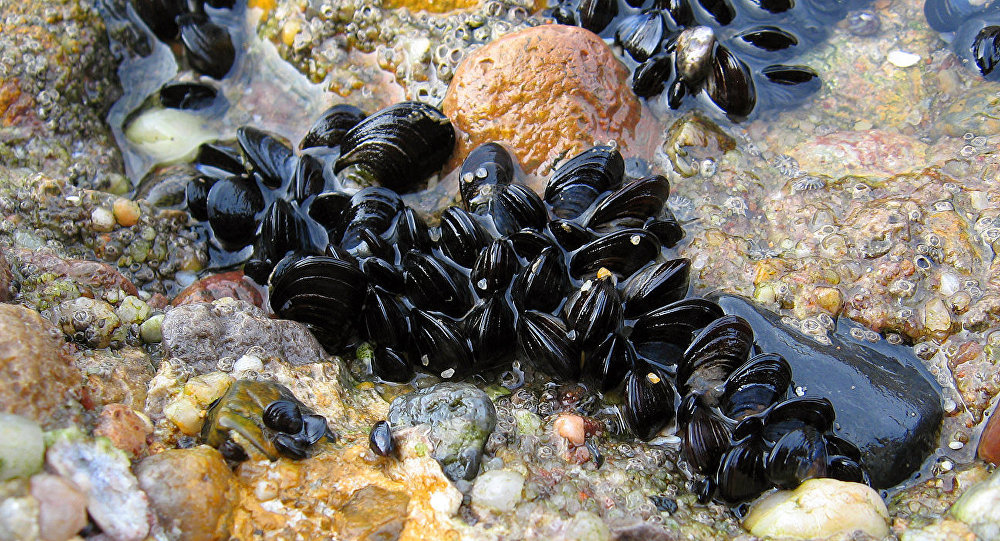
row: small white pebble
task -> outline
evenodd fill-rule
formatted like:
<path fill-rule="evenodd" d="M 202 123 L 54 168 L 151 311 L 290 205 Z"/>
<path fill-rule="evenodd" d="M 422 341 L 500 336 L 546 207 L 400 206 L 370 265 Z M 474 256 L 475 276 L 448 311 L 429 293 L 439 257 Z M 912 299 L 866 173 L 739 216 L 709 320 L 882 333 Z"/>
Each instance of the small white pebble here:
<path fill-rule="evenodd" d="M 939 466 L 941 470 L 941 471 L 946 472 L 950 471 L 953 469 L 954 465 L 950 460 L 945 460 L 940 463 Z"/>
<path fill-rule="evenodd" d="M 97 207 L 92 212 L 91 218 L 94 229 L 101 232 L 107 232 L 112 230 L 116 223 L 112 212 L 109 210 L 102 207 Z"/>
<path fill-rule="evenodd" d="M 963 448 L 964 447 L 964 443 L 959 441 L 952 441 L 947 445 L 953 450 L 959 450 Z"/>
<path fill-rule="evenodd" d="M 887 60 L 896 67 L 903 68 L 914 66 L 920 61 L 921 57 L 916 54 L 898 50 L 894 50 L 887 54 Z"/>
<path fill-rule="evenodd" d="M 441 377 L 444 379 L 448 379 L 455 375 L 455 370 L 454 368 L 450 368 L 441 372 Z"/>

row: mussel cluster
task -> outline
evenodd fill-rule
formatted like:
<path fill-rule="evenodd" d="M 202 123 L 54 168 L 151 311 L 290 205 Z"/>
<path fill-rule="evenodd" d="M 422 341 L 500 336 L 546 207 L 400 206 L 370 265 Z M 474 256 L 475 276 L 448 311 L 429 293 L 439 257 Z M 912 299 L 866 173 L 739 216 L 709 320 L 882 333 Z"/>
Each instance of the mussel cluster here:
<path fill-rule="evenodd" d="M 637 95 L 650 99 L 666 90 L 665 103 L 672 109 L 680 107 L 685 97 L 704 92 L 715 105 L 734 121 L 745 118 L 758 108 L 778 108 L 800 103 L 822 86 L 818 74 L 807 66 L 789 63 L 800 53 L 825 39 L 831 25 L 844 17 L 850 9 L 866 4 L 866 0 L 562 0 L 550 13 L 561 24 L 578 25 L 615 42 L 623 50 L 621 57 L 632 70 L 632 88 Z"/>
<path fill-rule="evenodd" d="M 945 39 L 951 42 L 953 49 L 964 64 L 975 70 L 989 81 L 1000 81 L 1000 70 L 995 69 L 1000 63 L 1000 2 L 993 0 L 986 2 L 973 2 L 969 0 L 926 0 L 924 7 L 925 15 L 928 23 L 931 27 L 944 35 Z"/>

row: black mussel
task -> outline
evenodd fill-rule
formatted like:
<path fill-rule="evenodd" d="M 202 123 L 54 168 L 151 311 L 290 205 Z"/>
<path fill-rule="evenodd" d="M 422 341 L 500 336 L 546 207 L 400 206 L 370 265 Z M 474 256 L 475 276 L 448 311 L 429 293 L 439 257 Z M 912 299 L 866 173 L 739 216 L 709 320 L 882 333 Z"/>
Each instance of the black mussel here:
<path fill-rule="evenodd" d="M 653 175 L 631 181 L 598 202 L 588 214 L 586 221 L 587 227 L 596 228 L 603 226 L 613 225 L 617 227 L 641 227 L 648 219 L 658 215 L 666 203 L 670 191 L 668 179 L 660 175 Z"/>
<path fill-rule="evenodd" d="M 211 188 L 219 179 L 208 176 L 199 176 L 190 180 L 187 185 L 185 193 L 187 206 L 189 211 L 194 218 L 200 221 L 204 221 L 208 219 L 207 201 L 209 192 Z"/>
<path fill-rule="evenodd" d="M 294 205 L 283 199 L 277 199 L 267 207 L 261 222 L 258 240 L 265 251 L 264 255 L 275 263 L 289 253 L 306 247 L 302 242 L 306 239 L 305 224 L 301 223 Z"/>
<path fill-rule="evenodd" d="M 826 477 L 848 482 L 853 482 L 865 484 L 871 486 L 872 482 L 868 473 L 861 464 L 854 460 L 843 456 L 831 456 L 829 464 L 827 466 Z"/>
<path fill-rule="evenodd" d="M 375 423 L 372 428 L 369 435 L 369 448 L 376 454 L 380 456 L 387 457 L 393 454 L 395 450 L 395 446 L 390 425 L 387 421 L 382 420 Z"/>
<path fill-rule="evenodd" d="M 595 33 L 600 33 L 618 15 L 618 6 L 616 0 L 581 0 L 579 7 L 580 26 Z"/>
<path fill-rule="evenodd" d="M 542 253 L 545 249 L 550 248 L 558 249 L 555 242 L 550 238 L 537 231 L 531 230 L 523 230 L 507 236 L 519 257 L 529 260 L 532 260 Z"/>
<path fill-rule="evenodd" d="M 789 489 L 795 488 L 805 480 L 820 477 L 825 477 L 827 472 L 828 456 L 825 442 L 821 433 L 811 426 L 804 426 L 784 434 L 775 444 L 768 454 L 766 461 L 767 478 L 774 485 L 780 488 Z"/>
<path fill-rule="evenodd" d="M 727 417 L 739 421 L 747 416 L 760 413 L 783 398 L 787 392 L 791 379 L 791 369 L 785 359 L 779 355 L 771 353 L 764 353 L 753 357 L 733 372 L 726 381 L 719 408 Z"/>
<path fill-rule="evenodd" d="M 236 53 L 231 37 L 227 29 L 210 21 L 206 15 L 199 13 L 187 13 L 178 16 L 176 20 L 184 47 L 189 65 L 198 72 L 217 79 L 222 79 L 230 70 L 234 64 Z"/>
<path fill-rule="evenodd" d="M 219 444 L 218 450 L 227 461 L 239 463 L 249 460 L 249 456 L 241 445 L 231 440 L 227 440 L 220 445 Z"/>
<path fill-rule="evenodd" d="M 402 271 L 394 264 L 384 259 L 377 257 L 369 257 L 361 260 L 360 267 L 369 280 L 372 285 L 377 286 L 392 294 L 402 294 L 404 291 L 404 281 Z"/>
<path fill-rule="evenodd" d="M 571 252 L 592 241 L 597 237 L 596 233 L 588 229 L 574 220 L 554 219 L 548 222 L 547 227 L 552 236 L 563 250 L 567 252 Z"/>
<path fill-rule="evenodd" d="M 664 35 L 665 25 L 663 17 L 658 10 L 653 9 L 636 14 L 621 22 L 617 27 L 615 37 L 618 44 L 637 62 L 644 62 L 658 52 Z"/>
<path fill-rule="evenodd" d="M 445 379 L 464 376 L 470 372 L 474 365 L 473 353 L 468 339 L 463 332 L 459 324 L 446 316 L 437 316 L 420 309 L 415 309 L 412 313 L 412 339 L 421 366 Z"/>
<path fill-rule="evenodd" d="M 177 37 L 179 29 L 176 17 L 187 12 L 187 0 L 132 0 L 131 3 L 136 12 L 142 20 L 156 36 L 160 41 L 170 41 Z"/>
<path fill-rule="evenodd" d="M 817 73 L 810 68 L 804 66 L 770 65 L 761 69 L 760 73 L 764 76 L 766 81 L 773 84 L 769 85 L 768 89 L 771 100 L 785 104 L 795 104 L 801 102 L 819 90 L 822 86 L 822 82 Z"/>
<path fill-rule="evenodd" d="M 471 342 L 479 369 L 508 361 L 514 356 L 517 340 L 517 335 L 514 311 L 501 292 L 489 296 L 472 308 L 465 322 L 466 332 Z"/>
<path fill-rule="evenodd" d="M 586 281 L 567 303 L 565 310 L 567 324 L 577 335 L 573 338 L 585 351 L 603 342 L 613 334 L 618 332 L 623 322 L 623 311 L 621 297 L 618 291 L 616 278 L 608 272 L 601 270 L 595 279 Z"/>
<path fill-rule="evenodd" d="M 508 151 L 501 144 L 491 142 L 484 144 L 471 151 L 462 166 L 459 179 L 459 187 L 465 209 L 478 214 L 479 208 L 487 204 L 493 199 L 495 191 L 501 186 L 510 184 L 515 175 L 515 168 L 513 160 Z"/>
<path fill-rule="evenodd" d="M 302 414 L 298 405 L 294 402 L 282 399 L 271 402 L 264 410 L 262 415 L 262 419 L 266 427 L 279 432 L 283 432 L 294 435 L 300 432 L 303 427 L 303 421 Z"/>
<path fill-rule="evenodd" d="M 511 184 L 497 188 L 495 196 L 489 206 L 489 213 L 493 221 L 494 226 L 500 235 L 508 235 L 526 229 L 540 230 L 545 225 L 547 214 L 543 202 L 533 190 L 521 184 Z"/>
<path fill-rule="evenodd" d="M 770 58 L 774 58 L 771 53 L 789 50 L 798 45 L 799 41 L 797 37 L 789 32 L 780 28 L 772 26 L 764 26 L 760 27 L 754 27 L 739 33 L 734 37 L 737 39 L 736 44 L 741 45 L 741 49 L 753 54 L 766 55 Z"/>
<path fill-rule="evenodd" d="M 337 104 L 326 110 L 314 123 L 307 134 L 303 138 L 299 145 L 300 150 L 308 148 L 323 146 L 332 148 L 340 145 L 345 134 L 368 116 L 360 109 L 352 105 L 344 104 Z"/>
<path fill-rule="evenodd" d="M 352 197 L 342 192 L 325 192 L 316 196 L 309 206 L 308 213 L 309 217 L 323 227 L 327 231 L 331 244 L 337 244 L 343 237 L 347 222 L 347 216 L 352 204 Z"/>
<path fill-rule="evenodd" d="M 699 472 L 706 475 L 710 475 L 717 470 L 721 457 L 729 448 L 732 429 L 730 422 L 714 414 L 711 409 L 703 404 L 699 400 L 695 400 L 695 404 L 689 418 L 684 427 L 682 447 L 682 453 L 685 459 Z"/>
<path fill-rule="evenodd" d="M 208 193 L 206 201 L 207 216 L 213 232 L 224 248 L 236 251 L 252 242 L 257 229 L 257 216 L 264 208 L 264 199 L 259 187 L 250 179 L 244 176 L 234 176 L 214 183 Z"/>
<path fill-rule="evenodd" d="M 728 25 L 736 17 L 736 10 L 731 4 L 729 0 L 698 0 L 699 4 L 721 25 Z"/>
<path fill-rule="evenodd" d="M 522 313 L 519 321 L 518 338 L 519 357 L 545 370 L 559 381 L 577 381 L 580 371 L 579 352 L 569 335 L 564 322 L 559 318 L 543 312 L 529 310 Z"/>
<path fill-rule="evenodd" d="M 290 255 L 277 264 L 269 279 L 270 303 L 273 311 L 280 317 L 312 325 L 318 339 L 330 348 L 339 347 L 351 334 L 353 322 L 357 321 L 359 313 L 363 305 L 367 285 L 365 276 L 353 262 L 326 256 L 308 256 L 299 258 Z"/>
<path fill-rule="evenodd" d="M 669 16 L 669 21 L 673 27 L 686 27 L 692 25 L 695 21 L 694 15 L 689 0 L 654 0 L 654 7 L 659 8 L 664 15 Z"/>
<path fill-rule="evenodd" d="M 359 232 L 359 243 L 352 249 L 348 251 L 357 257 L 364 258 L 375 257 L 386 260 L 394 258 L 395 249 L 386 238 L 370 229 L 362 228 Z"/>
<path fill-rule="evenodd" d="M 663 246 L 667 248 L 673 248 L 684 236 L 684 230 L 669 209 L 664 208 L 661 217 L 651 220 L 644 225 L 644 229 L 654 234 L 660 241 Z"/>
<path fill-rule="evenodd" d="M 424 221 L 412 208 L 406 207 L 397 217 L 394 236 L 400 252 L 404 252 L 410 250 L 417 250 L 428 251 L 431 247 L 431 241 L 429 229 Z"/>
<path fill-rule="evenodd" d="M 578 26 L 577 13 L 575 9 L 566 2 L 560 2 L 557 6 L 552 9 L 551 15 L 554 21 L 558 24 L 573 26 Z"/>
<path fill-rule="evenodd" d="M 777 404 L 765 413 L 763 437 L 767 442 L 775 442 L 787 432 L 805 426 L 810 426 L 821 432 L 826 432 L 832 428 L 836 415 L 832 404 L 827 398 L 805 397 L 794 397 Z"/>
<path fill-rule="evenodd" d="M 726 315 L 712 322 L 698 333 L 686 350 L 677 370 L 677 384 L 682 393 L 687 393 L 689 389 L 707 391 L 721 385 L 736 368 L 744 364 L 748 358 L 753 345 L 753 330 L 747 322 L 738 316 Z"/>
<path fill-rule="evenodd" d="M 502 238 L 493 241 L 486 249 L 481 252 L 473 265 L 470 276 L 470 280 L 474 288 L 481 294 L 490 294 L 498 292 L 502 293 L 512 281 L 519 269 L 519 264 L 513 248 L 508 240 Z"/>
<path fill-rule="evenodd" d="M 595 274 L 599 269 L 604 268 L 622 277 L 627 277 L 654 259 L 660 252 L 661 247 L 656 236 L 642 229 L 622 229 L 596 239 L 580 248 L 570 259 L 570 274 L 578 279 Z"/>
<path fill-rule="evenodd" d="M 405 253 L 402 261 L 403 265 L 405 287 L 408 297 L 415 306 L 422 309 L 438 311 L 456 318 L 462 317 L 472 305 L 472 297 L 464 276 L 433 256 L 415 251 Z"/>
<path fill-rule="evenodd" d="M 408 381 L 413 378 L 414 374 L 413 368 L 409 361 L 406 359 L 404 351 L 393 348 L 383 347 L 380 346 L 375 348 L 372 359 L 372 371 L 374 375 L 383 380 L 392 382 L 403 383 Z"/>
<path fill-rule="evenodd" d="M 629 340 L 616 333 L 609 337 L 593 350 L 583 350 L 581 370 L 584 378 L 599 388 L 602 393 L 606 393 L 620 384 L 628 372 L 635 366 L 637 359 L 634 347 Z"/>
<path fill-rule="evenodd" d="M 349 166 L 355 166 L 374 182 L 400 192 L 414 191 L 419 183 L 443 166 L 452 152 L 455 142 L 455 132 L 448 118 L 436 108 L 423 103 L 411 101 L 397 104 L 384 109 L 364 119 L 345 134 L 341 143 L 341 154 L 334 167 L 335 172 L 339 172 Z"/>
<path fill-rule="evenodd" d="M 692 339 L 694 331 L 704 327 L 723 315 L 721 307 L 705 299 L 689 298 L 653 310 L 637 318 L 634 324 L 630 337 L 639 352 L 648 358 L 670 360 L 668 364 L 675 364 Z"/>
<path fill-rule="evenodd" d="M 931 28 L 939 32 L 950 32 L 955 30 L 979 10 L 981 6 L 975 6 L 968 0 L 926 0 L 923 5 L 926 21 Z"/>
<path fill-rule="evenodd" d="M 998 64 L 1000 64 L 1000 26 L 995 25 L 991 25 L 983 28 L 978 32 L 973 40 L 971 51 L 972 58 L 978 70 L 982 76 L 988 80 L 993 81 L 1000 79 L 1000 71 L 994 71 Z"/>
<path fill-rule="evenodd" d="M 634 318 L 658 308 L 680 300 L 686 296 L 689 285 L 690 261 L 685 258 L 681 258 L 648 265 L 632 275 L 624 284 L 622 290 L 622 296 L 624 303 L 624 315 L 628 318 Z"/>
<path fill-rule="evenodd" d="M 390 228 L 405 205 L 394 191 L 378 187 L 368 187 L 357 192 L 351 198 L 349 207 L 346 212 L 343 237 L 339 240 L 339 244 L 349 251 L 359 246 L 362 242 L 362 231 L 368 231 L 376 235 L 384 235 Z M 331 242 L 335 239 L 331 236 Z"/>
<path fill-rule="evenodd" d="M 322 416 L 314 414 L 304 414 L 302 417 L 303 421 L 303 425 L 302 429 L 298 435 L 299 439 L 304 442 L 307 446 L 311 446 L 318 442 L 325 437 L 332 440 L 332 436 L 327 424 L 326 419 Z"/>
<path fill-rule="evenodd" d="M 294 460 L 302 460 L 309 457 L 309 453 L 306 444 L 295 436 L 280 431 L 273 436 L 272 441 L 275 449 L 283 455 Z"/>
<path fill-rule="evenodd" d="M 489 235 L 472 214 L 458 207 L 450 207 L 441 214 L 440 233 L 439 245 L 443 253 L 456 263 L 466 268 L 471 268 L 482 249 L 489 243 Z"/>
<path fill-rule="evenodd" d="M 193 82 L 169 82 L 160 87 L 159 91 L 160 103 L 167 108 L 189 110 L 196 110 L 205 108 L 211 105 L 216 98 L 217 92 L 215 88 L 206 84 Z"/>
<path fill-rule="evenodd" d="M 383 346 L 402 349 L 406 346 L 410 330 L 409 323 L 404 308 L 395 297 L 378 287 L 369 286 L 366 298 L 363 314 L 363 324 L 366 338 L 374 341 Z"/>
<path fill-rule="evenodd" d="M 664 90 L 665 82 L 671 78 L 673 63 L 673 57 L 665 53 L 659 53 L 652 56 L 643 62 L 633 71 L 631 87 L 634 93 L 638 96 L 648 98 L 659 94 Z"/>
<path fill-rule="evenodd" d="M 217 179 L 225 178 L 245 173 L 245 169 L 241 160 L 239 149 L 229 145 L 216 142 L 212 143 L 204 143 L 200 145 L 194 163 L 195 168 L 200 172 L 210 177 Z"/>
<path fill-rule="evenodd" d="M 712 63 L 712 70 L 709 74 L 706 87 L 706 92 L 713 102 L 728 115 L 739 118 L 745 117 L 751 113 L 756 104 L 756 90 L 749 68 L 745 63 L 730 52 L 726 47 L 719 45 L 716 49 Z"/>
<path fill-rule="evenodd" d="M 792 9 L 795 4 L 795 0 L 749 0 L 750 3 L 768 12 L 777 14 L 786 12 Z"/>
<path fill-rule="evenodd" d="M 665 373 L 652 366 L 636 366 L 625 378 L 624 397 L 622 412 L 626 427 L 639 438 L 646 441 L 651 439 L 673 419 L 675 410 L 675 393 L 669 382 Z"/>
<path fill-rule="evenodd" d="M 323 162 L 315 156 L 308 154 L 302 154 L 297 161 L 292 176 L 292 189 L 294 198 L 301 203 L 310 196 L 317 195 L 323 192 L 325 188 L 326 182 L 323 172 Z"/>
<path fill-rule="evenodd" d="M 624 173 L 624 161 L 617 149 L 607 146 L 595 146 L 573 157 L 557 169 L 548 182 L 545 189 L 544 200 L 551 205 L 553 214 L 561 218 L 572 219 L 581 215 L 603 191 L 617 188 L 622 181 Z"/>
<path fill-rule="evenodd" d="M 565 298 L 565 291 L 569 284 L 562 256 L 555 247 L 547 247 L 543 251 L 519 272 L 513 283 L 511 292 L 514 303 L 522 310 L 554 311 Z"/>
<path fill-rule="evenodd" d="M 277 135 L 248 126 L 237 128 L 237 139 L 246 159 L 246 169 L 259 176 L 263 184 L 271 188 L 278 188 L 286 179 L 290 178 L 295 164 L 295 158 L 291 147 Z"/>
<path fill-rule="evenodd" d="M 720 461 L 715 483 L 720 497 L 727 501 L 734 502 L 751 499 L 770 487 L 766 474 L 765 458 L 767 451 L 760 439 L 756 437 L 749 437 L 731 447 L 722 457 Z"/>

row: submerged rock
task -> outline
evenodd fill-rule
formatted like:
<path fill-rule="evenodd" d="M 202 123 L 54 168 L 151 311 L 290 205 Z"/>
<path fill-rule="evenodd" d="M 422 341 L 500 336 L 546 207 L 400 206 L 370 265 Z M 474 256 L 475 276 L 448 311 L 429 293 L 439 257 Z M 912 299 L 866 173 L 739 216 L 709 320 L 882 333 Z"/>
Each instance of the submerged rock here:
<path fill-rule="evenodd" d="M 887 508 L 878 493 L 866 485 L 829 479 L 812 479 L 804 482 L 796 490 L 775 492 L 755 502 L 742 525 L 755 536 L 805 539 L 822 538 L 861 532 L 877 539 L 884 537 L 889 533 Z"/>
<path fill-rule="evenodd" d="M 943 415 L 939 388 L 909 349 L 891 345 L 883 340 L 873 344 L 852 337 L 852 331 L 865 328 L 842 317 L 826 345 L 782 323 L 779 315 L 756 307 L 748 301 L 739 297 L 723 296 L 716 300 L 726 313 L 740 316 L 752 325 L 756 342 L 763 351 L 782 355 L 791 366 L 793 386 L 805 396 L 826 397 L 833 403 L 836 414 L 835 434 L 855 444 L 860 451 L 874 487 L 887 488 L 903 482 L 918 469 L 937 444 Z"/>
<path fill-rule="evenodd" d="M 452 480 L 471 480 L 478 474 L 484 445 L 496 426 L 496 410 L 488 395 L 471 384 L 445 382 L 396 398 L 391 404 L 388 419 L 394 429 L 427 424 L 430 428 L 429 436 L 434 448 L 431 455 L 440 463 L 445 474 Z"/>

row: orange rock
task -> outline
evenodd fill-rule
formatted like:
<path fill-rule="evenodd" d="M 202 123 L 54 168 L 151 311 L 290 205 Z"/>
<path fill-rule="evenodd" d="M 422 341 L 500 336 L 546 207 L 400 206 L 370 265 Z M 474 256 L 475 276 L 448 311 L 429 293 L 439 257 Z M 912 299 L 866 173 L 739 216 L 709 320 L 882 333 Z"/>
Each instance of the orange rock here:
<path fill-rule="evenodd" d="M 175 306 L 201 302 L 210 302 L 221 298 L 229 297 L 248 302 L 259 307 L 263 307 L 263 299 L 261 293 L 251 280 L 245 277 L 242 271 L 233 271 L 209 276 L 197 281 L 186 288 L 178 294 L 171 304 Z"/>
<path fill-rule="evenodd" d="M 555 161 L 569 157 L 599 142 L 617 141 L 623 148 L 637 155 L 651 156 L 650 148 L 641 148 L 653 143 L 658 137 L 642 136 L 646 125 L 639 126 L 642 107 L 628 85 L 629 73 L 604 42 L 594 34 L 581 28 L 558 25 L 542 25 L 510 34 L 473 52 L 459 65 L 442 105 L 443 110 L 460 132 L 451 167 L 459 165 L 470 151 L 485 142 L 497 141 L 512 149 L 526 172 L 546 175 L 551 172 Z"/>
<path fill-rule="evenodd" d="M 988 421 L 981 435 L 978 447 L 978 454 L 981 459 L 996 465 L 1000 465 L 1000 407 L 997 407 Z"/>
<path fill-rule="evenodd" d="M 107 404 L 101 412 L 97 427 L 94 431 L 94 435 L 107 437 L 114 446 L 128 453 L 134 458 L 141 457 L 147 449 L 147 437 L 152 434 L 152 426 L 149 421 L 141 416 L 124 404 Z"/>

